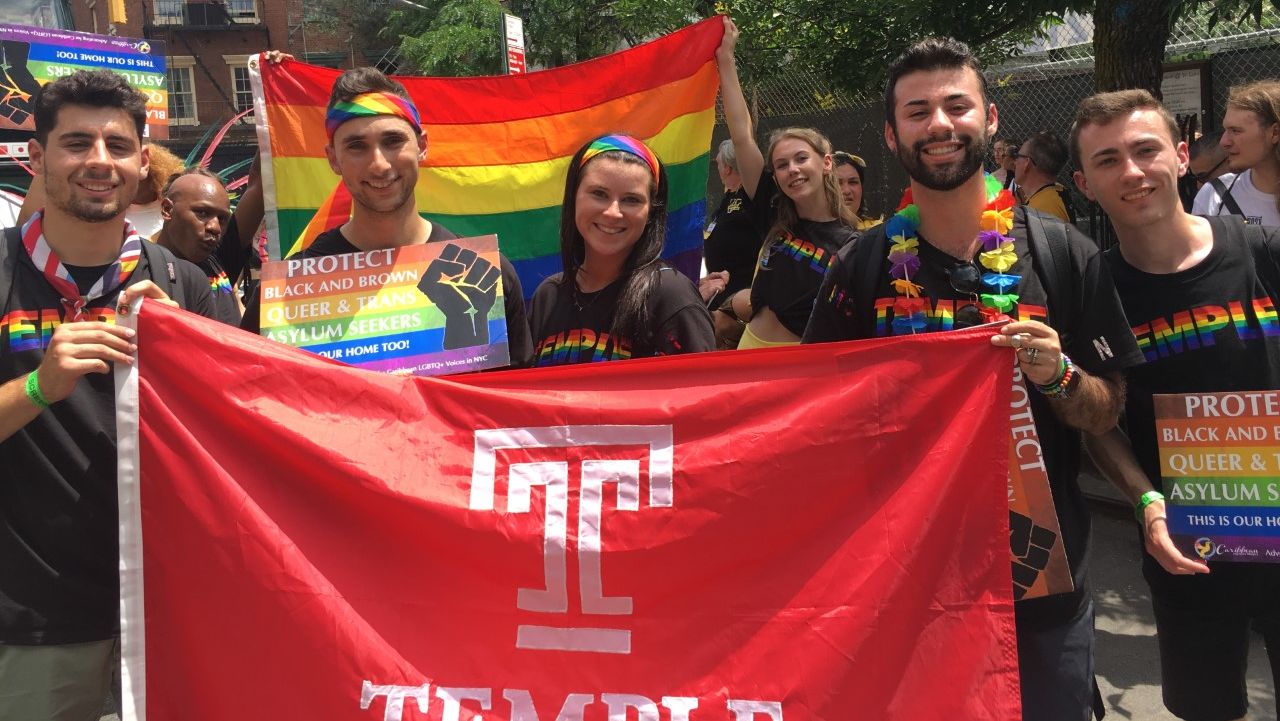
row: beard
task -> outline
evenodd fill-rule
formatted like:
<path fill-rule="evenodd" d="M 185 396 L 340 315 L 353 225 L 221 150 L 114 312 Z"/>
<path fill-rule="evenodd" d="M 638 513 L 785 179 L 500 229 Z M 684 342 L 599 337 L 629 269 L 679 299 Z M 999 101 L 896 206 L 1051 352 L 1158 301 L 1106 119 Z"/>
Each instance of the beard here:
<path fill-rule="evenodd" d="M 50 178 L 47 172 L 44 177 L 45 181 L 47 201 L 63 212 L 81 221 L 95 223 L 110 221 L 121 215 L 128 207 L 128 202 L 123 201 L 119 197 L 107 200 L 93 200 L 76 196 L 70 182 L 61 182 Z"/>
<path fill-rule="evenodd" d="M 899 143 L 896 155 L 910 177 L 926 188 L 936 191 L 950 191 L 962 185 L 981 169 L 988 146 L 988 136 L 983 133 L 975 137 L 962 134 L 951 134 L 938 138 L 928 138 L 917 142 L 908 148 Z M 949 165 L 943 166 L 926 166 L 922 159 L 924 145 L 941 141 L 957 141 L 963 145 L 963 155 L 961 159 Z"/>

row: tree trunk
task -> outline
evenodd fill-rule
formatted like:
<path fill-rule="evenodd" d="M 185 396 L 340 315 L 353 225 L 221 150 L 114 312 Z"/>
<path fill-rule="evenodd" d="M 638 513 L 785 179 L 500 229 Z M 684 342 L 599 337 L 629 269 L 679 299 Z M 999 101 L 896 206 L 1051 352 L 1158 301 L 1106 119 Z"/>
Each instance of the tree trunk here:
<path fill-rule="evenodd" d="M 1165 46 L 1171 34 L 1171 18 L 1173 10 L 1182 0 L 1097 0 L 1093 13 L 1094 27 L 1095 85 L 1098 92 L 1135 88 L 1147 89 L 1159 100 Z"/>

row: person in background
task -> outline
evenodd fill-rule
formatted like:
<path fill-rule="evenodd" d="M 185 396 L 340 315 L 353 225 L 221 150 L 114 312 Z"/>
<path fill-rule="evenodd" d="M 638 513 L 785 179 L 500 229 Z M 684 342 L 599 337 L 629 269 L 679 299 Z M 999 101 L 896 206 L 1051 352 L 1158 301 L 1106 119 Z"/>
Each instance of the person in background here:
<path fill-rule="evenodd" d="M 1208 216 L 1229 214 L 1243 216 L 1249 223 L 1271 227 L 1280 226 L 1280 121 L 1280 81 L 1262 81 L 1232 89 L 1227 102 L 1220 145 L 1227 154 L 1227 164 L 1231 172 L 1220 176 L 1217 183 L 1207 183 L 1196 196 L 1192 210 L 1194 214 Z"/>
<path fill-rule="evenodd" d="M 725 192 L 708 228 L 704 244 L 706 269 L 709 273 L 706 284 L 718 290 L 708 301 L 711 307 L 717 307 L 728 296 L 750 286 L 754 267 L 764 238 L 752 222 L 750 210 L 751 200 L 744 190 L 732 139 L 726 140 L 719 145 L 715 159 L 718 175 L 725 188 Z M 721 281 L 721 286 L 716 286 L 717 273 L 728 274 Z"/>
<path fill-rule="evenodd" d="M 1058 175 L 1066 164 L 1068 158 L 1066 144 L 1055 134 L 1048 131 L 1032 134 L 1012 156 L 1015 164 L 1015 179 L 1022 202 L 1028 207 L 1056 217 L 1065 222 L 1075 222 L 1066 188 L 1057 181 Z"/>
<path fill-rule="evenodd" d="M 842 151 L 836 151 L 832 154 L 839 189 L 845 206 L 854 212 L 858 218 L 857 229 L 864 230 L 881 223 L 883 218 L 871 216 L 867 210 L 865 194 L 865 161 L 859 156 Z"/>
<path fill-rule="evenodd" d="M 1006 138 L 998 138 L 992 143 L 993 156 L 996 168 L 991 174 L 1000 182 L 1002 188 L 1011 189 L 1014 182 L 1014 158 L 1010 152 L 1018 147 L 1016 143 Z"/>
<path fill-rule="evenodd" d="M 200 166 L 182 171 L 172 176 L 164 189 L 161 207 L 165 225 L 151 238 L 181 258 L 197 265 L 208 277 L 218 319 L 237 327 L 241 320 L 242 310 L 235 287 L 251 252 L 250 244 L 264 214 L 263 194 L 258 163 L 255 159 L 246 185 L 234 212 L 230 212 L 229 196 L 218 175 Z"/>

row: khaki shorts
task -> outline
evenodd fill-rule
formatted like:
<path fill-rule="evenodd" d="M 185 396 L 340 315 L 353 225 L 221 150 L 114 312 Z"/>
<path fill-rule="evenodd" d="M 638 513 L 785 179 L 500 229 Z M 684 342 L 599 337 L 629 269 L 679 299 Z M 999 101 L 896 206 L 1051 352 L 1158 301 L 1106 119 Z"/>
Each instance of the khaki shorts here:
<path fill-rule="evenodd" d="M 120 651 L 118 638 L 97 642 L 41 646 L 8 645 L 0 644 L 0 719 L 21 719 L 25 721 L 99 721 L 109 694 L 113 692 L 118 715 L 120 694 Z"/>

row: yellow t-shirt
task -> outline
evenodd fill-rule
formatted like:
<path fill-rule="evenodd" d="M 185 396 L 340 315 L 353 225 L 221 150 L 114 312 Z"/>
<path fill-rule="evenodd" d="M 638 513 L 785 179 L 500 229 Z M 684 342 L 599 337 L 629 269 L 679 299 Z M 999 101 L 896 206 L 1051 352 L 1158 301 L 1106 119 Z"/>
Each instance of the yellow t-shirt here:
<path fill-rule="evenodd" d="M 1060 194 L 1066 190 L 1063 185 L 1055 183 L 1044 187 L 1037 191 L 1027 200 L 1026 205 L 1047 214 L 1055 216 L 1066 222 L 1071 222 Z"/>

